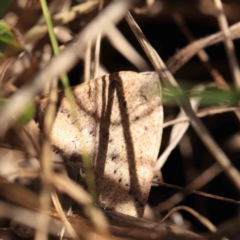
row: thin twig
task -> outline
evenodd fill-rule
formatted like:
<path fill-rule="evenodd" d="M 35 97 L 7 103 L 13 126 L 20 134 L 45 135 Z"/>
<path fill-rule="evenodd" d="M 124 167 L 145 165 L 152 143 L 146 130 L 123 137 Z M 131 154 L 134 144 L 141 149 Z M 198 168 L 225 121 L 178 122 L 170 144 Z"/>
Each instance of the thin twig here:
<path fill-rule="evenodd" d="M 220 167 L 218 163 L 215 163 L 201 174 L 183 189 L 194 189 L 196 190 L 201 188 L 204 186 L 222 172 L 222 170 L 221 165 Z M 185 196 L 194 192 L 182 193 L 184 192 L 178 192 L 169 198 L 165 201 L 161 203 L 154 207 L 154 210 L 159 211 L 165 211 L 170 209 L 177 204 L 184 200 Z"/>
<path fill-rule="evenodd" d="M 158 185 L 174 189 L 185 192 L 186 193 L 189 195 L 192 194 L 197 194 L 201 196 L 204 196 L 209 198 L 216 199 L 222 201 L 223 201 L 234 204 L 240 205 L 240 201 L 233 199 L 220 196 L 204 192 L 195 190 L 196 189 L 191 189 L 184 187 L 177 186 L 172 184 L 160 182 L 159 181 L 157 182 L 153 181 L 152 183 L 154 184 L 158 184 Z M 156 208 L 158 207 L 154 207 L 154 210 L 158 209 Z"/>

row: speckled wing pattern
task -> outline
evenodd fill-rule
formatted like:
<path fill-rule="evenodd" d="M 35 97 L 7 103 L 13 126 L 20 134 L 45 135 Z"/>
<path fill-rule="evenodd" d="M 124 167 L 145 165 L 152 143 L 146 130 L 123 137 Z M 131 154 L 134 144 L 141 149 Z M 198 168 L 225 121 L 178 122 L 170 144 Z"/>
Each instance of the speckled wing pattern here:
<path fill-rule="evenodd" d="M 73 165 L 79 169 L 81 166 L 81 155 L 84 151 L 83 146 L 83 142 L 89 156 L 95 173 L 95 177 L 98 194 L 98 203 L 101 207 L 134 216 L 141 217 L 149 195 L 155 162 L 159 151 L 162 133 L 163 114 L 160 83 L 157 73 L 151 72 L 138 73 L 127 71 L 105 75 L 76 86 L 72 88 L 76 103 L 77 103 L 78 123 L 75 122 L 71 115 L 69 104 L 63 93 L 59 92 L 59 99 L 57 113 L 50 137 L 53 146 L 67 159 L 69 164 Z M 42 128 L 45 109 L 48 102 L 48 98 L 44 98 L 38 104 L 38 108 L 36 119 L 41 129 Z"/>

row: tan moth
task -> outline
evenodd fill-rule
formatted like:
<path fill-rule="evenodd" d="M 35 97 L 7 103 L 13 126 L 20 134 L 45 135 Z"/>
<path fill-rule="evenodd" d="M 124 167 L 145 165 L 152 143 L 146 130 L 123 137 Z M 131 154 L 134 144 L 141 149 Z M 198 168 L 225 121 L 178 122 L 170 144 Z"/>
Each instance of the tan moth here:
<path fill-rule="evenodd" d="M 80 131 L 76 129 L 76 124 L 71 115 L 69 104 L 63 92 L 59 92 L 59 101 L 55 121 L 50 136 L 51 141 L 54 147 L 67 159 L 68 163 L 80 169 L 81 165 L 82 142 L 84 142 L 94 170 L 98 196 L 98 204 L 102 207 L 126 214 L 138 217 L 142 217 L 143 213 L 149 194 L 154 167 L 157 157 L 160 145 L 162 132 L 163 112 L 161 98 L 161 91 L 158 73 L 150 72 L 138 73 L 127 71 L 115 73 L 105 75 L 76 86 L 72 88 L 73 93 L 76 101 Z M 38 104 L 38 108 L 36 119 L 41 129 L 45 111 L 48 102 L 48 98 L 44 98 Z"/>

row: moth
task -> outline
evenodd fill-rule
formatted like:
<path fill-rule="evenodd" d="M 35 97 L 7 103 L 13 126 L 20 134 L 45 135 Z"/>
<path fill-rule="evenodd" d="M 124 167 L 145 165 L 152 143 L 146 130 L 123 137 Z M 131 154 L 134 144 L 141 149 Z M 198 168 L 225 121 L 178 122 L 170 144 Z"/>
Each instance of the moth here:
<path fill-rule="evenodd" d="M 147 72 L 139 73 L 128 71 L 108 74 L 73 87 L 72 90 L 76 104 L 76 109 L 78 114 L 77 119 L 72 117 L 69 103 L 63 92 L 59 92 L 56 117 L 51 132 L 50 137 L 53 147 L 67 159 L 67 163 L 77 168 L 82 168 L 81 156 L 86 150 L 89 157 L 95 175 L 95 179 L 98 196 L 98 203 L 101 207 L 137 217 L 142 217 L 145 205 L 146 205 L 151 185 L 154 167 L 158 154 L 160 146 L 162 133 L 163 111 L 161 97 L 161 88 L 158 74 L 153 72 Z M 36 119 L 40 128 L 43 128 L 43 122 L 47 105 L 49 101 L 47 97 L 40 100 L 38 104 Z"/>

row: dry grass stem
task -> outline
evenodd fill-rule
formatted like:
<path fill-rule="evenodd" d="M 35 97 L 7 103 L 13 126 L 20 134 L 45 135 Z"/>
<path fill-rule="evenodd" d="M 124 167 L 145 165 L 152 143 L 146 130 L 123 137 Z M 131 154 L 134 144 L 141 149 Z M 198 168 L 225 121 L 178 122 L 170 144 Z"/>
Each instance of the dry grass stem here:
<path fill-rule="evenodd" d="M 225 154 L 221 149 L 216 143 L 200 120 L 196 116 L 192 109 L 189 101 L 185 101 L 184 103 L 179 103 L 189 118 L 192 126 L 195 130 L 200 138 L 208 149 L 223 168 L 225 172 L 234 184 L 237 189 L 240 190 L 240 178 L 239 171 L 233 166 L 231 162 Z M 140 44 L 152 63 L 155 69 L 158 73 L 162 80 L 167 83 L 170 84 L 178 90 L 180 95 L 182 92 L 180 88 L 172 75 L 168 70 L 163 62 L 156 52 L 152 47 L 143 34 L 141 30 L 136 23 L 129 12 L 127 15 L 127 20 L 129 24 Z"/>
<path fill-rule="evenodd" d="M 127 237 L 131 239 L 142 239 L 140 240 L 149 239 L 150 235 L 152 240 L 159 240 L 163 239 L 166 240 L 177 239 L 175 240 L 186 239 L 192 240 L 197 239 L 206 239 L 202 237 L 189 231 L 184 230 L 174 226 L 162 224 L 158 224 L 157 222 L 153 222 L 145 219 L 140 218 L 136 218 L 116 212 L 109 211 L 105 210 L 105 213 L 113 225 L 109 228 L 114 235 L 125 238 Z"/>
<path fill-rule="evenodd" d="M 67 194 L 77 202 L 83 206 L 85 210 L 84 210 L 86 215 L 88 216 L 94 225 L 98 230 L 103 232 L 106 233 L 108 232 L 108 224 L 104 216 L 100 210 L 94 206 L 90 196 L 82 187 L 76 184 L 76 183 L 62 175 L 62 176 L 54 174 L 50 180 L 53 185 L 58 189 Z"/>
<path fill-rule="evenodd" d="M 35 150 L 38 157 L 39 159 L 41 154 L 41 153 L 39 148 L 37 144 L 31 135 L 24 126 L 23 128 L 22 126 L 22 129 L 24 133 L 28 138 L 32 145 Z"/>
<path fill-rule="evenodd" d="M 218 239 L 224 240 L 233 239 L 231 238 L 235 236 L 238 234 L 239 230 L 239 226 L 240 222 L 238 217 L 237 217 L 230 220 L 228 220 L 223 223 L 218 227 L 218 231 L 214 233 L 208 233 L 204 234 L 204 238 L 205 236 L 207 239 L 216 240 L 220 240 Z M 225 237 L 227 234 L 228 238 Z"/>
<path fill-rule="evenodd" d="M 197 54 L 198 58 L 202 61 L 205 67 L 209 72 L 215 81 L 217 83 L 221 86 L 226 90 L 230 90 L 230 88 L 223 77 L 217 69 L 213 67 L 205 50 L 201 49 L 197 52 Z M 179 27 L 185 36 L 189 41 L 190 42 L 194 42 L 195 40 L 191 33 L 188 29 L 181 15 L 176 12 L 173 15 L 173 17 L 175 21 L 179 26 Z M 228 26 L 227 26 L 228 36 L 228 41 L 231 41 L 231 43 L 234 49 L 234 47 L 231 39 L 230 32 Z M 240 113 L 236 112 L 236 116 L 240 119 Z M 226 37 L 227 35 L 223 35 L 225 36 L 225 46 L 227 46 L 226 43 Z M 226 24 L 222 24 L 223 27 Z M 224 19 L 224 15 L 223 13 L 223 17 Z M 219 20 L 220 22 L 220 17 Z M 237 73 L 238 69 L 236 72 Z"/>
<path fill-rule="evenodd" d="M 37 195 L 31 191 L 19 185 L 20 184 L 11 183 L 7 181 L 2 177 L 0 175 L 0 195 L 5 198 L 11 202 L 24 207 L 29 208 L 33 210 L 38 210 L 39 208 L 39 199 Z M 23 198 L 18 196 L 24 196 Z"/>
<path fill-rule="evenodd" d="M 240 72 L 236 56 L 234 47 L 233 42 L 231 38 L 229 29 L 226 17 L 225 17 L 223 8 L 221 0 L 215 0 L 213 1 L 217 10 L 217 15 L 219 23 L 220 29 L 222 30 L 224 38 L 224 42 L 229 62 L 230 67 L 234 81 L 235 84 L 237 89 L 240 90 Z"/>
<path fill-rule="evenodd" d="M 97 36 L 95 47 L 94 57 L 94 61 L 93 78 L 95 78 L 99 76 L 98 70 L 99 72 L 100 58 L 100 54 L 101 38 L 102 36 L 101 31 L 100 31 Z M 99 12 L 102 10 L 103 6 L 104 0 L 100 0 L 99 3 L 99 9 L 98 7 Z"/>
<path fill-rule="evenodd" d="M 92 45 L 92 41 L 90 38 L 89 41 L 88 41 L 85 53 L 84 62 L 84 80 L 85 82 L 89 80 L 90 80 L 91 76 L 91 59 Z"/>
<path fill-rule="evenodd" d="M 213 67 L 211 63 L 208 55 L 205 50 L 202 50 L 202 49 L 197 52 L 197 55 L 200 60 L 204 65 L 205 67 L 209 72 L 212 77 L 215 81 L 217 83 L 221 85 L 224 89 L 229 90 L 229 86 L 228 85 L 223 77 L 217 69 Z M 177 24 L 187 40 L 190 42 L 194 42 L 195 40 L 193 36 L 187 26 L 183 18 L 179 13 L 175 12 L 173 14 L 173 18 Z"/>
<path fill-rule="evenodd" d="M 99 32 L 99 33 L 96 40 L 95 48 L 94 57 L 95 55 L 94 60 L 94 65 L 93 74 L 93 78 L 95 78 L 99 76 L 99 72 L 98 74 L 99 70 L 100 58 L 100 54 L 101 38 L 101 32 Z"/>
<path fill-rule="evenodd" d="M 86 13 L 93 10 L 97 6 L 98 2 L 99 1 L 88 1 L 88 2 L 80 4 L 71 8 L 70 11 L 66 12 L 59 13 L 53 16 L 52 20 L 54 25 L 59 25 L 68 23 L 76 18 L 77 15 L 80 14 Z M 33 44 L 44 36 L 46 35 L 48 30 L 46 25 L 44 24 L 40 24 L 31 28 L 24 36 L 24 42 L 27 44 L 31 43 L 32 44 Z"/>
<path fill-rule="evenodd" d="M 108 38 L 112 45 L 114 47 L 127 59 L 135 66 L 140 70 L 143 71 L 148 71 L 151 69 L 150 68 L 147 63 L 144 59 L 135 49 L 127 40 L 117 28 L 115 25 L 111 24 L 111 26 L 109 23 L 109 30 L 110 31 L 106 32 L 107 39 Z"/>
<path fill-rule="evenodd" d="M 51 156 L 52 150 L 51 144 L 48 136 L 49 136 L 52 126 L 54 122 L 54 117 L 56 112 L 57 94 L 56 87 L 57 89 L 57 81 L 55 78 L 52 82 L 51 90 L 49 96 L 50 101 L 47 107 L 46 113 L 44 121 L 44 127 L 43 134 L 45 138 L 42 146 L 42 150 L 41 154 L 40 159 L 42 170 L 41 179 L 42 185 L 42 189 L 40 195 L 40 211 L 44 213 L 48 212 L 51 203 L 50 198 L 51 191 L 53 192 L 53 198 L 55 194 L 53 190 L 50 190 L 47 184 L 48 179 L 51 178 L 52 173 L 53 169 L 53 165 L 51 159 L 48 158 Z M 37 221 L 40 227 L 46 231 L 42 231 L 36 230 L 34 240 L 43 240 L 48 239 L 48 231 L 49 223 L 47 218 L 43 215 L 39 215 Z M 52 199 L 55 203 L 57 200 Z"/>
<path fill-rule="evenodd" d="M 203 187 L 213 179 L 224 170 L 219 165 L 218 163 L 215 163 L 201 174 L 189 184 L 184 188 L 189 189 L 193 189 L 195 190 L 200 189 Z M 168 198 L 168 200 L 161 203 L 155 207 L 153 208 L 159 211 L 165 211 L 170 209 L 179 203 L 184 200 L 187 194 L 182 192 L 179 192 Z"/>
<path fill-rule="evenodd" d="M 187 0 L 176 1 L 160 0 L 124 0 L 120 1 L 98 0 L 20 0 L 14 1 L 8 0 L 0 4 L 0 13 L 2 17 L 0 24 L 0 208 L 0 239 L 19 239 L 30 237 L 35 240 L 61 239 L 104 240 L 128 240 L 238 239 L 240 232 L 237 210 L 240 203 L 238 196 L 240 189 L 240 168 L 238 162 L 240 151 L 240 114 L 239 107 L 240 73 L 238 62 L 240 42 L 233 40 L 240 39 L 240 24 L 239 19 L 240 1 L 199 0 L 198 4 Z"/>
<path fill-rule="evenodd" d="M 58 213 L 58 215 L 65 228 L 68 232 L 72 239 L 78 239 L 78 237 L 75 231 L 72 226 L 69 222 L 65 215 L 64 211 L 63 210 L 60 202 L 56 192 L 57 191 L 53 190 L 51 192 L 51 198 L 52 200 L 57 213 Z"/>
<path fill-rule="evenodd" d="M 38 230 L 42 232 L 43 230 L 39 224 L 38 226 L 36 219 L 39 218 L 39 215 L 43 215 L 36 212 L 21 208 L 22 207 L 17 207 L 13 205 L 8 204 L 1 201 L 0 202 L 0 215 L 3 217 L 9 218 L 21 223 Z M 60 229 L 61 229 L 62 223 L 56 220 L 52 219 L 48 216 L 44 214 L 44 218 L 48 220 L 49 224 L 49 233 L 54 234 L 52 235 L 57 235 Z M 70 237 L 70 235 L 66 234 L 66 237 Z"/>
<path fill-rule="evenodd" d="M 35 179 L 40 178 L 40 171 L 27 170 L 19 169 L 20 170 L 15 173 L 16 177 L 19 177 L 29 179 Z"/>
<path fill-rule="evenodd" d="M 210 46 L 217 43 L 224 41 L 224 36 L 222 32 L 218 32 L 218 33 L 213 34 L 204 38 L 197 40 L 183 48 L 179 51 L 166 62 L 166 64 L 170 72 L 174 74 L 175 73 L 190 59 L 200 50 Z M 230 35 L 231 39 L 237 39 L 240 37 L 240 33 L 239 31 L 240 27 L 240 23 L 239 22 L 229 27 Z"/>
<path fill-rule="evenodd" d="M 67 47 L 56 57 L 54 57 L 46 67 L 37 73 L 37 75 L 33 78 L 31 82 L 27 84 L 23 87 L 10 98 L 10 101 L 1 108 L 0 113 L 1 117 L 0 122 L 1 127 L 0 130 L 0 138 L 4 135 L 7 129 L 15 123 L 11 116 L 13 115 L 17 118 L 20 116 L 24 108 L 28 102 L 32 101 L 32 99 L 43 91 L 45 84 L 55 77 L 60 77 L 61 74 L 69 71 L 78 60 L 80 57 L 84 57 L 84 53 L 89 39 L 95 40 L 99 31 L 103 29 L 107 31 L 108 24 L 112 22 L 118 22 L 125 14 L 127 10 L 128 5 L 128 1 L 123 1 L 119 2 L 114 2 L 102 11 L 77 37 L 75 42 L 71 44 Z"/>
<path fill-rule="evenodd" d="M 155 176 L 159 172 L 167 160 L 172 151 L 178 144 L 187 130 L 189 126 L 189 123 L 183 122 L 182 123 L 174 125 L 174 126 L 172 129 L 170 136 L 169 144 L 168 145 L 164 151 L 158 159 L 155 166 Z M 195 111 L 197 111 L 199 105 L 201 100 L 200 98 L 192 98 L 190 100 L 192 108 Z M 185 115 L 186 117 L 186 113 L 181 109 L 180 113 L 178 115 L 175 120 L 178 121 L 176 120 L 182 119 Z M 199 91 L 203 91 L 205 90 L 204 86 L 199 86 L 199 87 L 194 89 L 194 90 Z"/>
<path fill-rule="evenodd" d="M 59 234 L 59 239 L 62 240 L 63 240 L 64 235 L 65 231 L 65 227 L 62 227 L 61 232 Z M 69 216 L 70 215 L 71 217 L 72 213 L 72 209 L 71 206 L 66 215 Z"/>
<path fill-rule="evenodd" d="M 167 218 L 175 212 L 179 211 L 180 210 L 184 210 L 188 212 L 201 222 L 202 224 L 212 232 L 217 232 L 217 228 L 206 218 L 202 215 L 197 212 L 193 209 L 189 207 L 185 206 L 177 206 L 167 213 L 166 217 L 165 215 L 164 217 L 159 223 L 159 224 L 164 222 Z"/>
<path fill-rule="evenodd" d="M 204 109 L 199 110 L 201 111 L 196 112 L 197 117 L 202 118 L 211 115 L 220 114 L 230 112 L 234 112 L 239 111 L 239 108 L 237 107 L 224 107 L 226 108 L 219 107 L 221 108 L 217 108 L 209 109 L 210 108 Z M 182 118 L 177 118 L 173 120 L 166 122 L 163 124 L 163 128 L 165 128 L 182 122 L 189 121 L 189 118 L 187 117 L 180 117 Z"/>

